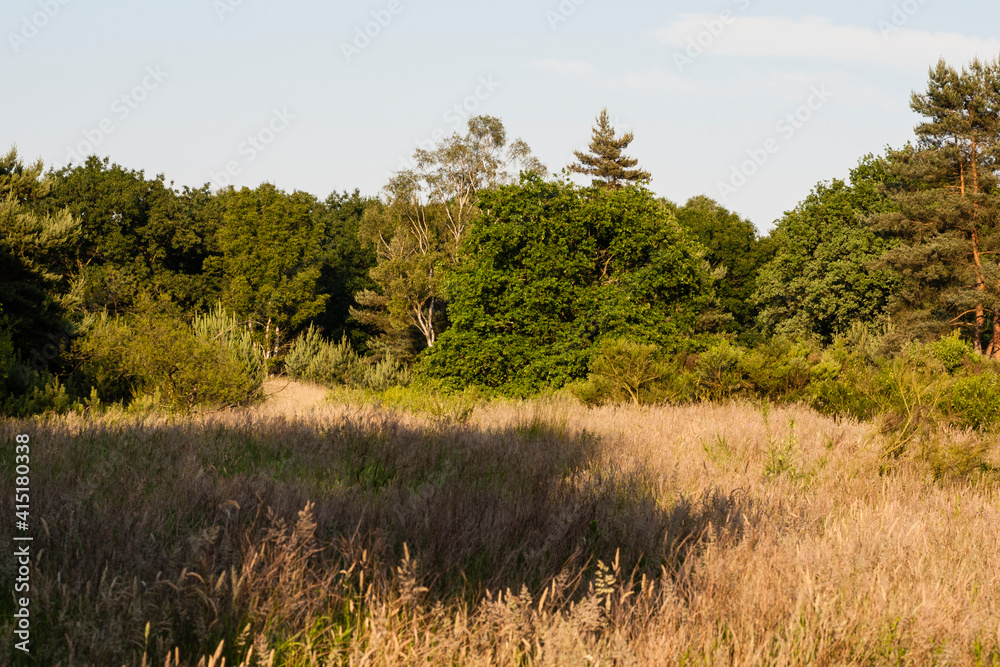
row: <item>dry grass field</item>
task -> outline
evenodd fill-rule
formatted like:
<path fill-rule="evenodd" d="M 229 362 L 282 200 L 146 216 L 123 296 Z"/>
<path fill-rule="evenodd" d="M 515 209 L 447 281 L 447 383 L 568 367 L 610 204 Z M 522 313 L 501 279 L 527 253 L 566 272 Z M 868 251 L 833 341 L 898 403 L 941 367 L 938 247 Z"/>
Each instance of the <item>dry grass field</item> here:
<path fill-rule="evenodd" d="M 998 440 L 945 432 L 890 459 L 877 425 L 827 419 L 807 408 L 747 404 L 588 409 L 567 398 L 452 406 L 444 399 L 416 412 L 358 400 L 318 404 L 317 389 L 290 385 L 262 409 L 184 418 L 115 415 L 2 424 L 3 442 L 31 433 L 34 486 L 33 661 L 14 664 L 67 665 L 1000 665 L 1000 476 L 992 466 L 963 469 L 961 450 L 984 447 L 993 465 L 1000 464 Z M 11 600 L 5 595 L 0 632 L 12 646 Z M 0 524 L 8 545 L 13 507 L 0 504 Z M 11 488 L 12 455 L 4 449 L 4 488 Z M 5 592 L 13 578 L 9 557 L 0 570 Z"/>

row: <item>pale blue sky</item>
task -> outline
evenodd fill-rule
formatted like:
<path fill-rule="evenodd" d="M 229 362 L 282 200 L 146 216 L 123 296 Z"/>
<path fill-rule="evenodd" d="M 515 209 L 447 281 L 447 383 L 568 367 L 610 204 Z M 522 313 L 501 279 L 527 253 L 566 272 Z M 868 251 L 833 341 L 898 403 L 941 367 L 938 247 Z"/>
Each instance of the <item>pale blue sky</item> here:
<path fill-rule="evenodd" d="M 355 187 L 374 195 L 421 141 L 457 125 L 456 103 L 502 118 L 513 136 L 523 137 L 553 172 L 562 169 L 588 143 L 594 116 L 605 105 L 620 127 L 637 135 L 630 151 L 653 176 L 652 190 L 677 202 L 706 193 L 751 219 L 762 230 L 807 195 L 817 181 L 844 176 L 863 154 L 907 142 L 917 119 L 908 109 L 910 91 L 925 87 L 928 66 L 942 55 L 958 66 L 974 55 L 992 59 L 1000 55 L 1000 5 L 991 1 L 898 0 L 653 2 L 634 0 L 511 0 L 503 3 L 409 0 L 334 3 L 264 0 L 174 0 L 165 3 L 112 0 L 6 0 L 0 8 L 1 148 L 16 143 L 24 156 L 57 167 L 88 150 L 149 174 L 163 173 L 178 185 L 199 185 L 212 181 L 254 186 L 263 181 L 320 195 Z M 374 17 L 386 23 L 364 49 L 346 56 L 343 49 Z M 689 40 L 703 44 L 687 53 Z"/>

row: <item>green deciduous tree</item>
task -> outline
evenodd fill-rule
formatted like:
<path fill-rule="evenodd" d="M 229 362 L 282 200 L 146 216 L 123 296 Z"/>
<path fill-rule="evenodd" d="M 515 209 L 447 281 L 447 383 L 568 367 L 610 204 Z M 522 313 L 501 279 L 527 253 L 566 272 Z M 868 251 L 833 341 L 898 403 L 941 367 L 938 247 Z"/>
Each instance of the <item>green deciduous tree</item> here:
<path fill-rule="evenodd" d="M 299 327 L 322 312 L 329 296 L 320 293 L 318 284 L 321 274 L 320 262 L 324 228 L 315 198 L 303 192 L 285 193 L 269 183 L 254 189 L 229 190 L 221 194 L 224 209 L 222 225 L 218 233 L 224 289 L 223 303 L 242 320 L 254 321 L 263 329 L 262 340 L 269 357 L 274 355 L 282 343 Z"/>
<path fill-rule="evenodd" d="M 728 210 L 708 197 L 700 196 L 690 199 L 683 207 L 675 208 L 675 214 L 679 223 L 695 237 L 707 251 L 705 257 L 714 271 L 722 270 L 724 274 L 716 284 L 715 289 L 718 303 L 723 313 L 731 316 L 731 322 L 722 326 L 723 331 L 748 333 L 755 328 L 758 309 L 751 298 L 755 290 L 758 272 L 772 257 L 769 244 L 758 237 L 757 230 L 751 222 Z"/>
<path fill-rule="evenodd" d="M 710 280 L 700 246 L 679 226 L 667 207 L 644 189 L 631 187 L 614 190 L 599 188 L 579 189 L 567 183 L 547 183 L 535 177 L 525 177 L 520 184 L 481 195 L 482 216 L 477 220 L 465 247 L 467 254 L 448 282 L 452 325 L 425 359 L 424 371 L 458 385 L 474 384 L 522 395 L 586 376 L 592 344 L 604 336 L 622 337 L 675 348 L 693 330 L 699 314 L 711 299 Z"/>
<path fill-rule="evenodd" d="M 53 184 L 49 207 L 54 210 L 66 207 L 80 222 L 81 241 L 73 269 L 74 295 L 83 309 L 90 312 L 125 312 L 132 308 L 141 295 L 167 296 L 188 309 L 205 309 L 219 299 L 219 275 L 217 271 L 215 235 L 221 217 L 218 202 L 207 188 L 176 190 L 161 175 L 150 179 L 141 171 L 130 170 L 92 156 L 82 165 L 64 168 L 52 174 Z"/>
<path fill-rule="evenodd" d="M 351 308 L 357 308 L 356 294 L 377 288 L 369 273 L 376 264 L 376 257 L 373 245 L 362 241 L 359 235 L 363 218 L 366 210 L 379 204 L 376 199 L 362 196 L 356 189 L 353 193 L 333 193 L 322 203 L 320 217 L 325 230 L 320 254 L 321 274 L 318 283 L 319 293 L 329 296 L 324 309 L 313 321 L 330 338 L 337 340 L 345 336 L 356 346 L 362 345 L 375 331 L 366 330 L 351 314 Z"/>
<path fill-rule="evenodd" d="M 630 131 L 618 139 L 605 107 L 597 117 L 592 140 L 589 146 L 589 153 L 574 151 L 577 162 L 569 167 L 570 172 L 592 176 L 594 185 L 616 189 L 629 184 L 647 184 L 651 178 L 650 174 L 644 170 L 635 168 L 639 162 L 635 159 L 627 156 L 622 152 L 634 141 L 634 135 Z"/>
<path fill-rule="evenodd" d="M 774 256 L 760 271 L 754 298 L 760 308 L 760 322 L 765 331 L 793 336 L 816 336 L 826 342 L 849 330 L 855 322 L 873 322 L 885 313 L 898 288 L 899 278 L 892 270 L 873 266 L 889 249 L 892 243 L 879 237 L 866 223 L 866 217 L 894 210 L 894 206 L 880 190 L 885 178 L 883 162 L 869 155 L 852 171 L 850 182 L 835 180 L 828 184 L 819 184 L 796 209 L 785 214 L 770 235 Z"/>

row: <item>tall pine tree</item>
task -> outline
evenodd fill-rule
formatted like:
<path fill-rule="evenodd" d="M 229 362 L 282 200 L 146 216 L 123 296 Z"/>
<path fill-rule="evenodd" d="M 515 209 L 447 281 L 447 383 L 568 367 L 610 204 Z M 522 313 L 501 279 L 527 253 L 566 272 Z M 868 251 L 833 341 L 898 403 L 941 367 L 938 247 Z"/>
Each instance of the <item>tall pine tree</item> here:
<path fill-rule="evenodd" d="M 51 201 L 52 179 L 43 175 L 43 163 L 25 165 L 15 148 L 5 155 L 0 155 L 0 308 L 4 312 L 0 327 L 9 327 L 13 345 L 27 360 L 70 328 L 67 317 L 73 299 L 70 282 L 73 263 L 80 241 L 80 222 L 65 210 L 46 211 Z"/>
<path fill-rule="evenodd" d="M 901 211 L 877 219 L 877 227 L 901 239 L 901 244 L 884 258 L 886 263 L 901 272 L 905 279 L 901 303 L 915 326 L 921 324 L 930 329 L 957 325 L 970 333 L 976 351 L 1000 358 L 1000 272 L 995 259 L 999 246 L 997 221 L 1000 216 L 1000 184 L 996 175 L 1000 153 L 1000 64 L 976 61 L 959 71 L 942 61 L 931 69 L 927 93 L 913 95 L 910 107 L 926 119 L 915 129 L 920 143 L 890 155 L 889 192 Z"/>
<path fill-rule="evenodd" d="M 630 132 L 618 138 L 609 118 L 606 107 L 597 118 L 597 124 L 593 129 L 593 137 L 589 147 L 589 153 L 578 151 L 574 152 L 578 162 L 569 167 L 569 171 L 594 177 L 593 184 L 598 186 L 616 189 L 629 184 L 646 184 L 652 179 L 648 172 L 635 168 L 639 161 L 623 154 L 624 149 L 628 147 L 634 139 L 634 134 Z"/>

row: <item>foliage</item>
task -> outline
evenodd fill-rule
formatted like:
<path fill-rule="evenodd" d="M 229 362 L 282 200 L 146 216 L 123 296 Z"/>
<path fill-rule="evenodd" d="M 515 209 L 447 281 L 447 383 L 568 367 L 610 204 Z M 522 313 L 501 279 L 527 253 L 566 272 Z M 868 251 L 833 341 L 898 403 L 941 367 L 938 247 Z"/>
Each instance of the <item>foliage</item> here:
<path fill-rule="evenodd" d="M 320 255 L 324 234 L 324 225 L 317 213 L 318 203 L 312 196 L 302 192 L 286 193 L 269 184 L 264 184 L 253 190 L 247 189 L 225 191 L 221 197 L 224 209 L 222 225 L 218 233 L 224 289 L 224 302 L 240 319 L 254 322 L 262 331 L 259 335 L 268 357 L 275 356 L 283 343 L 297 329 L 322 312 L 330 295 L 319 293 Z"/>
<path fill-rule="evenodd" d="M 369 358 L 364 368 L 361 385 L 374 391 L 385 391 L 392 387 L 407 386 L 411 379 L 410 371 L 407 367 L 393 357 L 388 355 L 378 360 Z"/>
<path fill-rule="evenodd" d="M 290 377 L 326 385 L 348 384 L 356 375 L 360 359 L 346 339 L 342 339 L 339 344 L 333 344 L 326 341 L 314 326 L 311 326 L 293 342 L 285 359 L 285 371 Z"/>
<path fill-rule="evenodd" d="M 215 242 L 220 219 L 218 203 L 206 188 L 175 190 L 162 174 L 148 179 L 143 171 L 129 170 L 108 160 L 90 156 L 83 165 L 71 165 L 52 173 L 52 195 L 46 209 L 53 213 L 64 207 L 79 221 L 80 240 L 74 259 L 78 260 L 72 274 L 74 298 L 78 307 L 88 312 L 125 312 L 147 296 L 169 298 L 185 308 L 197 310 L 207 307 L 219 299 L 218 251 Z"/>
<path fill-rule="evenodd" d="M 941 362 L 949 372 L 953 372 L 964 365 L 974 363 L 973 351 L 968 343 L 960 338 L 957 329 L 952 334 L 930 344 L 928 349 L 935 359 Z"/>
<path fill-rule="evenodd" d="M 225 407 L 251 404 L 262 398 L 263 370 L 263 353 L 244 333 L 217 329 L 219 324 L 236 323 L 235 319 L 223 312 L 201 318 L 193 327 L 169 311 L 152 307 L 136 314 L 125 316 L 102 315 L 90 318 L 86 323 L 85 332 L 74 344 L 75 353 L 81 361 L 83 374 L 90 382 L 103 402 L 126 401 L 148 396 L 161 406 L 184 412 L 200 407 Z"/>
<path fill-rule="evenodd" d="M 2 311 L 0 311 L 0 394 L 5 395 L 9 391 L 8 386 L 13 377 L 15 370 L 16 358 L 10 331 L 3 318 Z"/>
<path fill-rule="evenodd" d="M 1000 368 L 991 372 L 976 373 L 957 378 L 951 388 L 950 396 L 952 412 L 957 416 L 958 425 L 979 430 L 992 428 L 1000 424 Z"/>
<path fill-rule="evenodd" d="M 865 420 L 879 417 L 893 438 L 889 450 L 894 456 L 914 442 L 926 447 L 933 444 L 934 433 L 943 425 L 989 432 L 1000 424 L 1000 365 L 982 362 L 982 358 L 973 354 L 968 343 L 951 335 L 930 343 L 909 343 L 896 355 L 870 355 L 860 346 L 841 338 L 826 355 L 832 362 L 823 374 L 814 372 L 813 405 L 826 414 L 846 415 Z M 858 342 L 869 342 L 856 336 Z"/>
<path fill-rule="evenodd" d="M 13 344 L 11 332 L 6 324 L 2 312 L 0 312 L 0 416 L 17 418 L 46 413 L 53 414 L 60 414 L 82 406 L 75 396 L 61 380 L 46 369 L 36 370 L 23 363 Z"/>
<path fill-rule="evenodd" d="M 691 398 L 704 401 L 721 401 L 743 396 L 749 398 L 776 401 L 793 401 L 803 398 L 812 378 L 811 373 L 816 361 L 815 347 L 778 337 L 751 347 L 743 347 L 723 338 L 711 342 L 704 351 L 688 357 L 684 364 L 692 367 L 693 382 Z"/>
<path fill-rule="evenodd" d="M 202 339 L 223 345 L 232 358 L 239 362 L 242 374 L 247 378 L 253 386 L 262 386 L 267 374 L 264 350 L 254 339 L 248 323 L 240 321 L 236 316 L 228 312 L 219 304 L 210 312 L 195 316 L 192 322 L 192 327 L 196 335 Z"/>
<path fill-rule="evenodd" d="M 674 209 L 679 224 L 693 235 L 706 250 L 705 258 L 715 272 L 721 272 L 715 288 L 718 305 L 728 321 L 721 324 L 720 331 L 739 334 L 742 340 L 752 340 L 759 309 L 752 300 L 759 271 L 772 257 L 768 240 L 758 238 L 757 230 L 751 222 L 728 210 L 708 197 L 700 196 L 691 199 L 683 206 Z"/>
<path fill-rule="evenodd" d="M 382 391 L 394 386 L 406 386 L 410 380 L 409 370 L 390 354 L 378 359 L 374 357 L 360 358 L 345 337 L 335 344 L 324 339 L 315 327 L 311 326 L 293 342 L 285 359 L 285 369 L 289 377 L 334 387 L 344 385 Z"/>
<path fill-rule="evenodd" d="M 975 60 L 960 71 L 941 61 L 930 70 L 927 93 L 914 93 L 910 107 L 924 118 L 916 130 L 920 144 L 890 153 L 887 189 L 899 211 L 878 217 L 877 228 L 897 240 L 897 247 L 885 257 L 884 264 L 898 270 L 906 279 L 895 310 L 906 319 L 915 336 L 938 335 L 959 325 L 970 339 L 976 352 L 1000 359 L 1000 270 L 995 255 L 1000 249 L 1000 229 L 996 226 L 1000 208 L 1000 183 L 997 172 L 1000 155 L 1000 61 L 985 63 Z"/>
<path fill-rule="evenodd" d="M 621 395 L 627 396 L 637 407 L 640 403 L 640 398 L 674 370 L 657 359 L 657 346 L 648 344 L 635 343 L 626 339 L 606 339 L 599 344 L 590 366 L 591 382 L 606 387 L 612 396 Z"/>
<path fill-rule="evenodd" d="M 700 247 L 677 224 L 667 209 L 644 188 L 580 189 L 568 183 L 550 183 L 527 175 L 518 186 L 510 186 L 482 195 L 483 216 L 477 220 L 466 247 L 466 258 L 449 282 L 451 328 L 425 357 L 421 367 L 427 375 L 444 379 L 457 388 L 472 384 L 498 389 L 511 395 L 528 395 L 546 386 L 558 387 L 586 375 L 593 343 L 605 336 L 623 336 L 673 348 L 685 345 L 703 306 L 711 301 L 710 280 Z"/>
<path fill-rule="evenodd" d="M 371 269 L 371 277 L 379 289 L 363 291 L 356 297 L 361 308 L 350 311 L 362 323 L 386 331 L 389 346 L 397 355 L 410 356 L 424 347 L 433 347 L 440 333 L 447 327 L 446 300 L 443 287 L 448 273 L 458 260 L 459 251 L 479 210 L 479 194 L 516 180 L 519 169 L 544 176 L 545 169 L 522 140 L 508 141 L 507 132 L 500 120 L 487 115 L 469 118 L 467 133 L 463 136 L 455 134 L 439 142 L 433 150 L 418 150 L 414 156 L 415 167 L 396 173 L 383 190 L 384 202 L 366 210 L 361 230 L 362 238 L 377 252 L 378 264 Z M 422 338 L 415 349 L 411 344 L 410 329 L 415 329 Z"/>
<path fill-rule="evenodd" d="M 845 333 L 856 323 L 871 324 L 885 313 L 893 296 L 898 290 L 899 278 L 891 269 L 873 270 L 870 265 L 882 257 L 893 245 L 879 237 L 865 224 L 865 217 L 893 210 L 893 206 L 878 189 L 885 178 L 883 163 L 868 155 L 852 172 L 849 184 L 839 180 L 819 185 L 795 210 L 785 214 L 771 234 L 774 256 L 760 271 L 754 298 L 760 308 L 760 322 L 765 331 L 797 337 L 816 336 L 826 344 L 836 336 Z"/>
<path fill-rule="evenodd" d="M 362 345 L 377 331 L 366 328 L 351 315 L 351 309 L 359 306 L 355 297 L 358 293 L 378 287 L 369 274 L 377 260 L 373 245 L 361 242 L 360 234 L 362 221 L 367 210 L 377 205 L 377 199 L 362 196 L 356 189 L 353 193 L 332 194 L 321 204 L 319 216 L 324 228 L 324 233 L 320 255 L 320 274 L 317 284 L 318 293 L 328 296 L 324 310 L 313 318 L 313 323 L 335 339 L 346 335 L 355 347 Z"/>
<path fill-rule="evenodd" d="M 73 303 L 70 293 L 70 273 L 80 236 L 80 222 L 66 210 L 57 208 L 52 194 L 53 180 L 42 176 L 43 166 L 41 161 L 26 167 L 15 148 L 0 158 L 0 300 L 14 349 L 27 358 L 50 342 L 49 336 L 69 329 L 68 312 Z"/>
<path fill-rule="evenodd" d="M 571 385 L 571 392 L 585 404 L 714 402 L 743 399 L 779 402 L 805 401 L 824 414 L 880 421 L 889 439 L 886 451 L 896 456 L 915 443 L 929 452 L 941 428 L 968 428 L 985 433 L 1000 427 L 1000 365 L 984 362 L 955 334 L 930 343 L 909 343 L 892 355 L 883 351 L 895 335 L 891 328 L 877 334 L 857 325 L 846 336 L 839 336 L 829 348 L 777 337 L 747 348 L 722 337 L 708 342 L 699 352 L 679 352 L 671 358 L 657 347 L 620 340 L 604 341 L 595 352 L 589 380 Z"/>

